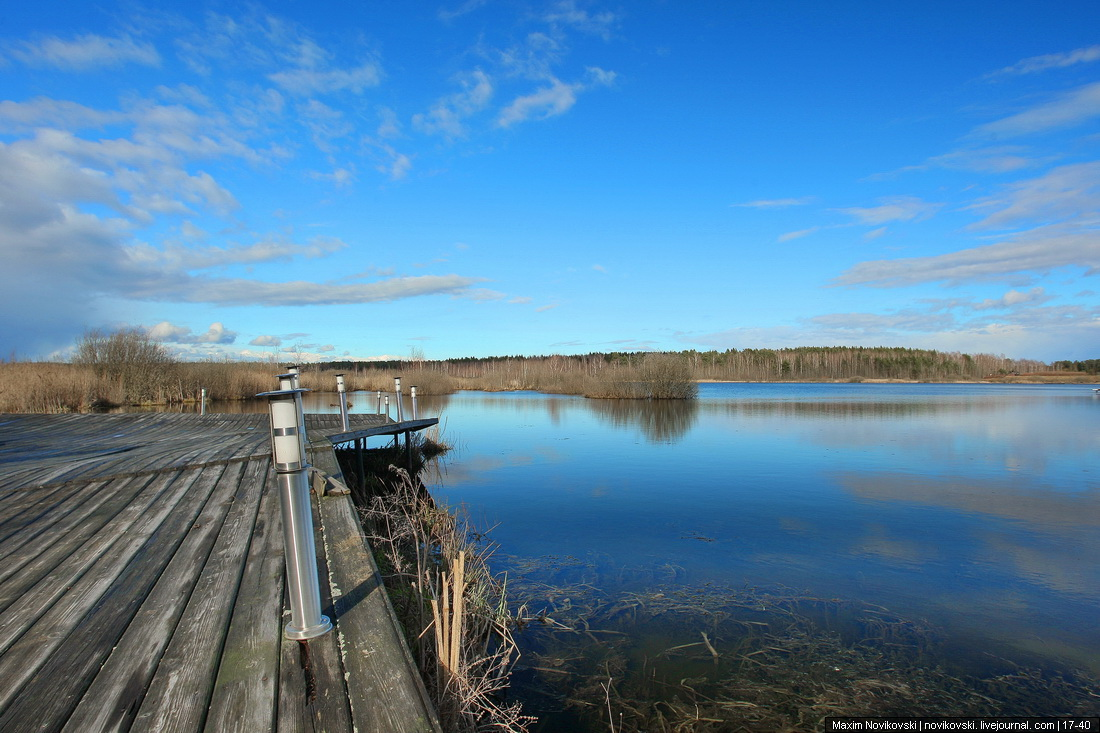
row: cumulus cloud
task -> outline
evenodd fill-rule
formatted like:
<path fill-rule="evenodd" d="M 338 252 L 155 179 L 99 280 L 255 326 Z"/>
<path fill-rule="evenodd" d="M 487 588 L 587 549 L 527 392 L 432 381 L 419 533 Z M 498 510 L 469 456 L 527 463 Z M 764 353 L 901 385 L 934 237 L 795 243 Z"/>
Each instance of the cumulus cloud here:
<path fill-rule="evenodd" d="M 249 342 L 249 345 L 265 347 L 279 347 L 282 343 L 282 339 L 277 336 L 271 335 L 263 335 L 256 337 Z"/>
<path fill-rule="evenodd" d="M 167 321 L 163 321 L 146 330 L 148 335 L 155 340 L 167 343 L 182 344 L 230 344 L 235 342 L 237 336 L 236 332 L 226 329 L 221 321 L 212 323 L 206 332 L 201 334 L 195 334 L 189 327 L 174 325 Z"/>
<path fill-rule="evenodd" d="M 45 37 L 22 43 L 10 49 L 11 56 L 28 65 L 38 67 L 50 67 L 66 71 L 81 72 L 120 67 L 132 63 L 149 66 L 159 66 L 161 59 L 153 44 L 136 41 L 128 36 L 109 37 L 93 34 L 84 34 L 68 40 L 53 36 Z"/>

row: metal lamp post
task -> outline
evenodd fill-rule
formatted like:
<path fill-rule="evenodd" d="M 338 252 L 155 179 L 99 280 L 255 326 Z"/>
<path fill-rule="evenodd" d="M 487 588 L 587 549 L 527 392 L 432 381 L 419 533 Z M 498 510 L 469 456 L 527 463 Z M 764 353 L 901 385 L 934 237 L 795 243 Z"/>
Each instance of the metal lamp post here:
<path fill-rule="evenodd" d="M 395 389 L 396 413 L 397 422 L 403 422 L 402 400 L 401 381 L 400 377 L 394 377 Z"/>
<path fill-rule="evenodd" d="M 273 461 L 280 493 L 291 620 L 284 628 L 285 637 L 295 640 L 305 640 L 325 634 L 333 628 L 330 619 L 321 613 L 320 593 L 307 472 L 308 464 L 301 435 L 301 389 L 284 389 L 256 395 L 269 397 Z"/>
<path fill-rule="evenodd" d="M 346 396 L 346 387 L 343 373 L 336 375 L 338 396 L 342 425 L 342 429 L 346 432 L 350 430 L 350 426 L 347 401 Z"/>

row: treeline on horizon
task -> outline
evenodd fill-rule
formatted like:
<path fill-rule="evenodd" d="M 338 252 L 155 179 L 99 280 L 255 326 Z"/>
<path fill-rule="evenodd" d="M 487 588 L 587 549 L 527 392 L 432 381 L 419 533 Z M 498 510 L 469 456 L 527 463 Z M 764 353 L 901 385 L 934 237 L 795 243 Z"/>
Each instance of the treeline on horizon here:
<path fill-rule="evenodd" d="M 864 380 L 975 381 L 996 378 L 1042 379 L 1041 373 L 1076 373 L 1080 381 L 1092 381 L 1100 371 L 1100 359 L 1047 363 L 988 355 L 889 347 L 799 347 L 795 348 L 662 352 L 606 352 L 570 355 L 468 357 L 430 361 L 418 356 L 392 361 L 336 361 L 302 364 L 301 386 L 315 391 L 335 392 L 335 373 L 344 372 L 348 391 L 393 391 L 395 376 L 401 376 L 405 387 L 416 385 L 421 395 L 445 394 L 461 390 L 528 390 L 603 398 L 658 399 L 689 399 L 697 395 L 697 381 L 860 381 Z M 211 360 L 207 361 L 178 361 L 165 347 L 136 328 L 109 333 L 89 332 L 77 343 L 70 362 L 0 361 L 0 412 L 66 412 L 99 410 L 126 405 L 164 405 L 198 402 L 204 388 L 210 400 L 245 400 L 275 387 L 275 375 L 285 370 L 287 362 Z"/>
<path fill-rule="evenodd" d="M 806 381 L 864 379 L 897 379 L 922 381 L 977 380 L 1009 375 L 1054 371 L 1079 371 L 1091 374 L 1100 373 L 1100 360 L 1045 362 L 985 354 L 970 354 L 898 347 L 796 347 L 781 349 L 759 349 L 664 352 L 595 352 L 581 355 L 501 356 L 456 358 L 441 360 L 414 359 L 382 361 L 327 361 L 323 367 L 351 372 L 378 370 L 394 372 L 429 369 L 459 379 L 482 379 L 492 375 L 505 375 L 520 380 L 536 371 L 564 372 L 579 371 L 595 375 L 605 369 L 621 366 L 637 366 L 656 353 L 681 360 L 694 380 L 763 381 Z"/>

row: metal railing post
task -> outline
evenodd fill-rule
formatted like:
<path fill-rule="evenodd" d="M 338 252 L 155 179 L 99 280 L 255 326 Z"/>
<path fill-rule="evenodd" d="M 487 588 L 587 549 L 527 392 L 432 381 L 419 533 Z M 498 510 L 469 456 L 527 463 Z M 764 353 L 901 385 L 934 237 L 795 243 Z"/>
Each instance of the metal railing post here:
<path fill-rule="evenodd" d="M 348 432 L 350 429 L 350 424 L 348 412 L 348 407 L 346 395 L 346 386 L 343 374 L 336 374 L 338 397 L 343 431 Z"/>
<path fill-rule="evenodd" d="M 333 628 L 330 619 L 321 613 L 320 590 L 307 471 L 308 465 L 299 429 L 301 422 L 300 409 L 302 389 L 286 389 L 259 394 L 269 398 L 273 462 L 280 493 L 288 590 L 292 620 L 283 628 L 286 639 L 305 640 L 325 634 Z"/>

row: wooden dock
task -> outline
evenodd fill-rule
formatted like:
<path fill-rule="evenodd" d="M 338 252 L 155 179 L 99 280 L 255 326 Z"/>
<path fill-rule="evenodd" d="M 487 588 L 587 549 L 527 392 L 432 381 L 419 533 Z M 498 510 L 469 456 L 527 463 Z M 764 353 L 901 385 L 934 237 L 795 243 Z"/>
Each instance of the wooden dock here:
<path fill-rule="evenodd" d="M 307 642 L 285 641 L 284 561 L 280 509 L 271 461 L 267 414 L 210 415 L 143 413 L 102 415 L 0 415 L 0 731 L 219 731 L 349 731 L 397 733 L 439 731 L 438 721 L 410 658 L 348 495 L 313 497 L 323 612 L 334 621 L 335 631 Z M 422 428 L 375 415 L 352 415 L 352 433 L 342 434 L 339 416 L 308 415 L 307 429 L 323 484 L 340 485 L 331 443 Z"/>

